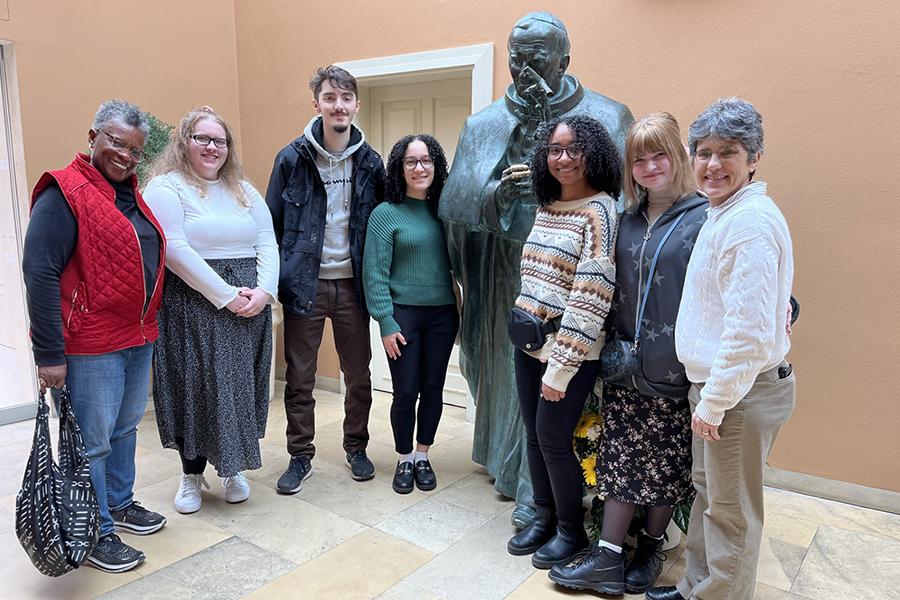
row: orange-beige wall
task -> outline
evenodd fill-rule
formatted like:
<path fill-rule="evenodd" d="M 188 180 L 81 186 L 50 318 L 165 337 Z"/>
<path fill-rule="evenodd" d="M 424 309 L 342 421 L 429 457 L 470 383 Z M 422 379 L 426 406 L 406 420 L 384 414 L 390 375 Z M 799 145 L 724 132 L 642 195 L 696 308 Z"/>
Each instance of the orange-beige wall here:
<path fill-rule="evenodd" d="M 44 0 L 1 0 L 9 11 L 0 11 L 0 40 L 12 43 L 17 73 L 28 184 L 32 186 L 43 171 L 65 167 L 77 151 L 87 150 L 87 133 L 99 104 L 109 98 L 124 98 L 174 125 L 191 108 L 208 103 L 215 108 L 239 131 L 240 127 L 233 3 L 214 0 L 139 2 Z"/>
<path fill-rule="evenodd" d="M 237 52 L 246 166 L 258 183 L 266 180 L 274 153 L 298 133 L 313 113 L 306 83 L 316 65 L 489 42 L 494 42 L 494 98 L 499 97 L 508 83 L 505 45 L 512 24 L 528 11 L 553 9 L 567 25 L 572 43 L 571 70 L 590 88 L 626 103 L 637 117 L 657 109 L 674 113 L 684 129 L 704 106 L 720 95 L 741 95 L 753 101 L 764 117 L 768 146 L 759 174 L 786 215 L 794 240 L 796 267 L 795 291 L 804 310 L 792 338 L 799 393 L 796 411 L 779 438 L 770 462 L 776 467 L 900 492 L 900 413 L 895 375 L 900 356 L 900 318 L 896 313 L 900 267 L 896 234 L 900 220 L 894 146 L 899 133 L 896 104 L 900 101 L 899 5 L 892 0 L 821 2 L 817 0 L 710 1 L 608 0 L 561 2 L 457 0 L 407 4 L 377 0 L 328 6 L 289 1 L 236 0 Z M 336 377 L 334 357 L 320 363 L 320 372 Z"/>

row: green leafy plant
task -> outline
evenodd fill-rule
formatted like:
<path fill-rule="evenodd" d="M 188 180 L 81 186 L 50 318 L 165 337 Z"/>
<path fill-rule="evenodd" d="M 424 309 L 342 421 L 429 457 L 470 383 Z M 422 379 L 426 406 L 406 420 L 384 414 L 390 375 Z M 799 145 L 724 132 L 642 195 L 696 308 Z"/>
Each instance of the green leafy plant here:
<path fill-rule="evenodd" d="M 136 172 L 139 183 L 142 187 L 147 184 L 147 178 L 151 164 L 167 145 L 174 130 L 173 126 L 159 119 L 150 113 L 146 113 L 150 126 L 150 132 L 144 146 L 144 159 L 137 165 Z"/>

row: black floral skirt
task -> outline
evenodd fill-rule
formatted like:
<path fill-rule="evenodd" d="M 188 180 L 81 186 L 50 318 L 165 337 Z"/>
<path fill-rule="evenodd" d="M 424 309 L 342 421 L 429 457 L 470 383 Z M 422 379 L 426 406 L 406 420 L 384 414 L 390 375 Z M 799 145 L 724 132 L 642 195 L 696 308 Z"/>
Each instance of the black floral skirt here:
<path fill-rule="evenodd" d="M 600 462 L 598 469 L 598 492 L 600 496 L 608 496 L 624 502 L 647 506 L 674 506 L 693 501 L 694 491 L 691 479 L 691 414 L 687 397 L 675 399 L 642 395 L 636 390 L 605 383 L 602 406 L 603 427 L 601 439 Z"/>
<path fill-rule="evenodd" d="M 185 458 L 205 457 L 216 469 L 220 476 L 231 476 L 241 471 L 260 468 L 261 458 L 258 439 L 264 437 L 269 404 L 269 380 L 272 350 L 272 325 L 271 308 L 267 305 L 260 314 L 251 318 L 238 317 L 225 308 L 219 309 L 172 272 L 167 270 L 162 307 L 158 314 L 160 335 L 155 345 L 153 364 L 153 388 L 154 406 L 161 442 L 164 447 L 178 449 L 176 438 L 183 438 Z M 226 281 L 235 287 L 256 287 L 256 258 L 212 259 L 205 261 Z"/>

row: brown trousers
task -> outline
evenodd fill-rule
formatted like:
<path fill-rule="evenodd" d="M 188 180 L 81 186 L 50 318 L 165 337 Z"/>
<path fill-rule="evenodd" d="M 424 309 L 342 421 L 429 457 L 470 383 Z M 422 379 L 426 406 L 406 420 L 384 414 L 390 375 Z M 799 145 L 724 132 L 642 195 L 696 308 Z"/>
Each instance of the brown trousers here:
<path fill-rule="evenodd" d="M 718 430 L 721 440 L 705 441 L 694 434 L 692 445 L 693 458 L 692 477 L 697 493 L 692 507 L 686 549 L 687 571 L 676 587 L 683 597 L 690 600 L 752 600 L 754 595 L 764 516 L 763 479 L 765 464 L 780 429 L 792 412 L 795 400 L 795 381 L 793 373 L 780 380 L 777 367 L 759 374 L 748 394 L 733 408 L 727 411 Z M 694 384 L 689 393 L 692 413 L 700 400 L 701 385 Z"/>
<path fill-rule="evenodd" d="M 311 459 L 315 453 L 313 441 L 315 430 L 315 400 L 313 396 L 319 347 L 322 339 L 326 317 L 331 319 L 337 353 L 346 389 L 344 401 L 343 448 L 348 453 L 366 449 L 369 438 L 367 426 L 372 400 L 370 369 L 371 354 L 368 320 L 363 314 L 357 301 L 352 279 L 327 280 L 319 279 L 315 305 L 310 315 L 304 317 L 285 315 L 284 328 L 284 352 L 287 365 L 284 401 L 287 419 L 287 449 L 291 456 L 305 456 Z"/>

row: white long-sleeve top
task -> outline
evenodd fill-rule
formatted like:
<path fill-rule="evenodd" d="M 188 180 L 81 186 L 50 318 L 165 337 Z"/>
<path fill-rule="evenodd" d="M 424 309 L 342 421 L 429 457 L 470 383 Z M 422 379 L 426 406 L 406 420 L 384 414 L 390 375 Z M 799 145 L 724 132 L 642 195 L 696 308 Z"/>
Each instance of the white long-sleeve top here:
<path fill-rule="evenodd" d="M 271 215 L 263 198 L 249 182 L 243 180 L 241 185 L 249 206 L 240 205 L 226 186 L 219 182 L 208 182 L 205 195 L 201 196 L 197 187 L 190 184 L 178 173 L 172 172 L 153 178 L 142 195 L 162 227 L 167 241 L 166 266 L 220 309 L 236 297 L 238 289 L 226 282 L 206 263 L 206 259 L 257 258 L 257 286 L 275 298 L 277 293 L 279 262 Z"/>
<path fill-rule="evenodd" d="M 786 325 L 793 275 L 792 243 L 785 219 L 775 204 L 766 194 L 766 183 L 756 182 L 744 187 L 720 206 L 708 209 L 708 219 L 699 232 L 688 266 L 675 331 L 677 356 L 684 365 L 689 379 L 695 383 L 704 383 L 695 415 L 713 425 L 721 424 L 724 414 L 746 396 L 759 373 L 775 367 L 783 360 L 790 348 Z"/>

